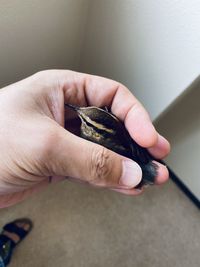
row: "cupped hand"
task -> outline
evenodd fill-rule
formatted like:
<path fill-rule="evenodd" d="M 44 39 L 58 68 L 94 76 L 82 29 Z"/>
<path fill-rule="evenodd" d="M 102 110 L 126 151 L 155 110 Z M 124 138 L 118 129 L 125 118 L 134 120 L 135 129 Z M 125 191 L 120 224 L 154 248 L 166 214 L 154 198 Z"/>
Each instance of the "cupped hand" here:
<path fill-rule="evenodd" d="M 69 129 L 74 115 L 64 109 L 64 103 L 69 103 L 81 106 L 91 105 L 96 106 L 109 106 L 113 114 L 123 121 L 132 138 L 140 145 L 149 149 L 150 153 L 157 159 L 161 159 L 169 153 L 170 146 L 167 140 L 156 132 L 147 113 L 141 104 L 126 87 L 115 81 L 91 75 L 64 70 L 48 70 L 39 72 L 34 75 L 0 90 L 0 145 L 1 149 L 0 158 L 0 207 L 8 206 L 16 203 L 49 184 L 49 180 L 53 182 L 65 179 L 67 177 L 76 181 L 81 181 L 95 186 L 108 188 L 129 195 L 139 195 L 143 190 L 133 189 L 141 181 L 142 173 L 138 164 L 115 153 L 101 146 L 85 140 L 73 134 L 64 128 L 65 123 Z M 157 184 L 163 184 L 168 178 L 168 172 L 165 166 L 157 162 L 158 167 Z"/>

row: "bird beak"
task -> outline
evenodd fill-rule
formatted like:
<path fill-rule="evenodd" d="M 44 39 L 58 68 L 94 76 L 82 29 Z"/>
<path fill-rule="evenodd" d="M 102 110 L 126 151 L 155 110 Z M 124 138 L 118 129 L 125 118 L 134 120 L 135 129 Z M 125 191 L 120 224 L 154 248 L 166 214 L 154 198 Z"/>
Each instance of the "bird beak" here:
<path fill-rule="evenodd" d="M 65 107 L 67 107 L 77 112 L 78 112 L 79 109 L 80 108 L 71 104 L 65 104 Z"/>

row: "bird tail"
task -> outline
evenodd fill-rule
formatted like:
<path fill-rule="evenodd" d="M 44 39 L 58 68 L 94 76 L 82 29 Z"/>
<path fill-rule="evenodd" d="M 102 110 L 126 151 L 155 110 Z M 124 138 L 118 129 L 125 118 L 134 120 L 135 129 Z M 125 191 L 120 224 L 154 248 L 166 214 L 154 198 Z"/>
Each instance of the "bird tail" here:
<path fill-rule="evenodd" d="M 157 171 L 158 167 L 157 166 L 154 162 L 150 161 L 146 164 L 142 164 L 141 167 L 143 175 L 142 176 L 142 180 L 138 186 L 137 187 L 137 188 L 141 188 L 144 185 L 153 185 L 155 183 L 155 179 L 157 175 Z"/>

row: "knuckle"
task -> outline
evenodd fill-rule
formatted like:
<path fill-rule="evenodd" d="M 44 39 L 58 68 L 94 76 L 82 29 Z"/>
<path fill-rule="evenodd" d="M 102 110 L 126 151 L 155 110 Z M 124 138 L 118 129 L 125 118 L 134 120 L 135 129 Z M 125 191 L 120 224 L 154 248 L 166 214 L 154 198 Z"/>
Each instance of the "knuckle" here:
<path fill-rule="evenodd" d="M 32 77 L 34 77 L 36 80 L 39 79 L 43 78 L 46 74 L 47 72 L 47 70 L 42 70 L 40 71 L 39 71 L 33 74 Z"/>
<path fill-rule="evenodd" d="M 44 76 L 49 74 L 49 72 L 53 72 L 55 70 L 48 69 L 44 69 L 46 70 L 42 70 L 35 73 L 35 76 L 40 76 L 38 77 Z"/>
<path fill-rule="evenodd" d="M 39 71 L 32 75 L 33 79 L 36 81 L 47 81 L 51 78 L 48 77 L 52 77 L 56 76 L 57 72 L 56 70 L 50 69 L 45 69 L 47 70 L 43 70 Z"/>
<path fill-rule="evenodd" d="M 112 169 L 112 164 L 111 155 L 108 149 L 104 148 L 105 147 L 101 147 L 97 149 L 99 150 L 94 150 L 91 155 L 91 162 L 90 166 L 91 170 L 91 182 L 97 185 L 104 186 L 106 185 L 106 181 L 109 176 L 110 176 Z"/>

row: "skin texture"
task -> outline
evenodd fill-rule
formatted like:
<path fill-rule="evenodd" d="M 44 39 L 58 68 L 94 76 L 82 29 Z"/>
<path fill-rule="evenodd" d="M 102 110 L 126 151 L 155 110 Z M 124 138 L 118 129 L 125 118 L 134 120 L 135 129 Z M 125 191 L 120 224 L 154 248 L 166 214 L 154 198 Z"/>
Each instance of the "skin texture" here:
<path fill-rule="evenodd" d="M 144 189 L 139 191 L 133 188 L 124 187 L 119 181 L 122 171 L 122 165 L 123 157 L 98 145 L 82 139 L 67 131 L 64 127 L 76 129 L 76 124 L 72 123 L 74 114 L 68 110 L 64 110 L 64 103 L 70 103 L 79 106 L 93 105 L 98 106 L 110 106 L 113 114 L 123 121 L 132 138 L 140 145 L 147 148 L 154 157 L 160 159 L 164 158 L 170 152 L 170 146 L 167 140 L 156 132 L 148 114 L 140 103 L 125 86 L 115 81 L 96 76 L 65 70 L 47 70 L 35 74 L 23 80 L 0 90 L 0 145 L 1 149 L 0 158 L 0 207 L 5 207 L 16 203 L 49 184 L 49 176 L 53 183 L 67 178 L 74 181 L 80 181 L 94 186 L 105 187 L 129 195 L 140 195 Z M 166 167 L 158 163 L 159 169 L 155 184 L 162 184 L 168 180 L 168 172 Z"/>

